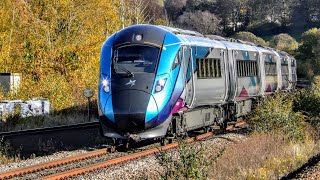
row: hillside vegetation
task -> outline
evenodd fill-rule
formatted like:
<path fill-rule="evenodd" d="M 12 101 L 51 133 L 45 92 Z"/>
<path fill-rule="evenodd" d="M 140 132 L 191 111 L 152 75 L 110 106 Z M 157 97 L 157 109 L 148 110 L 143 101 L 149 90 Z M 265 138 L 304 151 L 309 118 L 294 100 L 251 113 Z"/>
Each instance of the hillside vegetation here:
<path fill-rule="evenodd" d="M 98 70 L 99 70 L 99 55 L 101 46 L 106 37 L 115 31 L 120 29 L 119 17 L 116 3 L 110 0 L 104 0 L 98 1 L 94 0 L 82 1 L 61 0 L 55 1 L 35 0 L 37 1 L 9 0 L 3 0 L 0 6 L 0 47 L 1 51 L 0 58 L 0 72 L 17 72 L 22 73 L 22 82 L 20 90 L 17 94 L 10 94 L 5 98 L 18 99 L 26 99 L 34 97 L 42 97 L 49 98 L 55 110 L 60 110 L 74 106 L 80 106 L 85 100 L 82 95 L 83 88 L 89 87 L 96 90 Z"/>

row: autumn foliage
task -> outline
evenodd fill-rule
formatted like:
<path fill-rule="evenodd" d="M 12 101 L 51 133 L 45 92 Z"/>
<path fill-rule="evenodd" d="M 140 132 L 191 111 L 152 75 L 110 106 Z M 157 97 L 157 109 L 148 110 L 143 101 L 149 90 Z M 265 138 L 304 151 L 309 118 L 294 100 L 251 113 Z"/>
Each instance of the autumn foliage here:
<path fill-rule="evenodd" d="M 120 17 L 118 14 L 118 5 L 116 1 L 110 0 L 89 0 L 85 1 L 63 0 L 49 1 L 51 0 L 2 0 L 0 7 L 0 72 L 13 72 L 22 73 L 22 82 L 19 92 L 15 94 L 1 95 L 1 99 L 26 99 L 36 97 L 41 97 L 48 98 L 53 105 L 54 110 L 58 111 L 67 108 L 82 105 L 86 99 L 82 95 L 82 91 L 87 87 L 96 90 L 98 78 L 100 49 L 103 42 L 108 36 L 121 28 Z"/>

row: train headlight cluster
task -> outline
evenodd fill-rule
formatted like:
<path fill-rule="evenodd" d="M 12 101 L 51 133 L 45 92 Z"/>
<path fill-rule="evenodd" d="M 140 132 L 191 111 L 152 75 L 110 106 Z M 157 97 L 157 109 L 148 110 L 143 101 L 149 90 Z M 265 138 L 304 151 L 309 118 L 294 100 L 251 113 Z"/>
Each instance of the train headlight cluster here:
<path fill-rule="evenodd" d="M 158 80 L 156 83 L 156 84 L 154 92 L 155 93 L 161 92 L 164 88 L 166 84 L 167 80 L 167 78 L 165 78 Z"/>
<path fill-rule="evenodd" d="M 110 92 L 110 88 L 109 84 L 110 84 L 108 80 L 107 79 L 103 79 L 102 82 L 102 87 L 105 92 L 109 93 Z"/>

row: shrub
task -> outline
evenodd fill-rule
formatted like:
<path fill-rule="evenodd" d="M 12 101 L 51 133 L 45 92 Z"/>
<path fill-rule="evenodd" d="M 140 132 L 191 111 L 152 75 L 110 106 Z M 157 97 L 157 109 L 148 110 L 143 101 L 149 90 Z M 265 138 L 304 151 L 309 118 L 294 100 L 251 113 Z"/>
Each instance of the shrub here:
<path fill-rule="evenodd" d="M 285 51 L 291 54 L 298 48 L 298 43 L 294 38 L 287 34 L 278 34 L 280 35 L 273 36 L 273 37 L 270 41 L 269 45 L 274 48 L 277 49 Z"/>
<path fill-rule="evenodd" d="M 235 37 L 233 38 L 239 39 L 244 41 L 248 41 L 256 44 L 262 45 L 264 46 L 268 44 L 262 39 L 263 38 L 258 37 L 252 33 L 250 32 L 239 32 L 233 36 Z"/>
<path fill-rule="evenodd" d="M 19 156 L 15 155 L 15 152 L 11 149 L 9 144 L 5 141 L 3 137 L 0 137 L 0 164 L 10 163 L 8 162 L 10 162 L 19 160 Z"/>
<path fill-rule="evenodd" d="M 283 136 L 289 140 L 299 141 L 304 139 L 305 135 L 305 131 L 306 125 L 305 121 L 306 117 L 302 113 L 293 111 L 293 106 L 294 100 L 292 95 L 281 93 L 277 93 L 272 96 L 269 96 L 262 101 L 256 108 L 252 113 L 248 121 L 251 126 L 251 130 L 257 132 L 261 133 L 280 132 Z"/>
<path fill-rule="evenodd" d="M 294 171 L 307 161 L 317 150 L 317 145 L 310 139 L 303 142 L 295 143 L 290 143 L 279 134 L 254 134 L 249 136 L 243 141 L 234 144 L 227 148 L 222 156 L 213 163 L 209 170 L 209 174 L 208 179 L 235 179 L 239 180 L 258 179 L 279 179 L 288 173 Z"/>
<path fill-rule="evenodd" d="M 297 92 L 295 96 L 293 109 L 295 112 L 299 112 L 303 113 L 306 117 L 307 118 L 307 122 L 316 130 L 318 138 L 320 137 L 320 108 L 319 110 L 320 104 L 320 76 L 316 76 L 312 85 L 311 89 L 307 89 Z"/>
<path fill-rule="evenodd" d="M 202 145 L 196 146 L 186 145 L 183 141 L 179 146 L 179 148 L 176 155 L 174 152 L 168 153 L 162 152 L 156 155 L 160 165 L 164 168 L 164 172 L 161 176 L 161 179 L 206 179 L 208 175 L 208 168 L 217 158 L 221 156 L 225 149 L 223 149 L 214 157 L 206 157 L 206 151 Z"/>
<path fill-rule="evenodd" d="M 320 73 L 320 30 L 316 28 L 313 28 L 303 33 L 301 39 L 302 42 L 297 51 L 296 59 L 297 59 L 301 62 L 302 66 L 298 66 L 298 72 L 300 72 L 303 76 L 308 78 L 311 79 L 315 76 L 313 75 L 319 75 Z"/>
<path fill-rule="evenodd" d="M 246 29 L 251 32 L 258 36 L 264 37 L 269 36 L 271 36 L 275 34 L 279 34 L 282 30 L 281 29 L 281 25 L 278 23 L 272 22 L 268 22 L 262 21 L 262 22 L 250 24 Z"/>

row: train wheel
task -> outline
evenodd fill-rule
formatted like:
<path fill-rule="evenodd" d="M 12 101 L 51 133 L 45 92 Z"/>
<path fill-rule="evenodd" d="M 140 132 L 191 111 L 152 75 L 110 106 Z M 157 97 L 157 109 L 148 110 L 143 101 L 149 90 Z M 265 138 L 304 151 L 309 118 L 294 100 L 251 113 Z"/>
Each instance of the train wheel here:
<path fill-rule="evenodd" d="M 207 133 L 212 131 L 212 129 L 209 125 L 208 127 L 204 127 L 204 132 Z"/>
<path fill-rule="evenodd" d="M 171 144 L 173 143 L 173 138 L 169 138 L 171 139 L 168 139 L 168 143 Z"/>
<path fill-rule="evenodd" d="M 160 139 L 160 144 L 161 146 L 165 146 L 165 145 L 169 144 L 169 140 L 166 138 L 164 137 Z"/>
<path fill-rule="evenodd" d="M 129 149 L 129 140 L 123 140 L 123 146 L 125 149 Z"/>
<path fill-rule="evenodd" d="M 221 130 L 224 132 L 226 131 L 228 123 L 227 121 L 224 121 L 219 125 Z"/>

